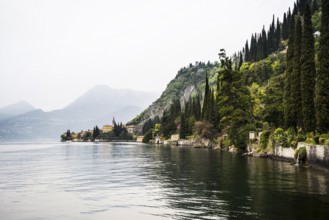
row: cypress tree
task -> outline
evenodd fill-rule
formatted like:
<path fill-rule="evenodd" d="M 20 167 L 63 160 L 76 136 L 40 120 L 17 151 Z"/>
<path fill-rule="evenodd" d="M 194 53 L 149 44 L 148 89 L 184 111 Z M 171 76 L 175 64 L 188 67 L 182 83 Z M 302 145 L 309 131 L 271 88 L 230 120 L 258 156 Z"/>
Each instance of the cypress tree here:
<path fill-rule="evenodd" d="M 239 64 L 238 69 L 240 70 L 241 67 L 243 63 L 243 56 L 241 51 L 239 54 Z"/>
<path fill-rule="evenodd" d="M 195 106 L 195 116 L 196 120 L 200 120 L 201 118 L 201 101 L 199 93 L 196 97 Z"/>
<path fill-rule="evenodd" d="M 273 15 L 272 25 L 271 23 L 270 28 L 268 36 L 268 53 L 270 54 L 275 51 L 276 40 L 275 35 L 275 16 Z"/>
<path fill-rule="evenodd" d="M 206 74 L 206 82 L 204 96 L 203 104 L 202 109 L 202 119 L 207 119 L 208 108 L 209 104 L 209 91 L 210 93 L 209 89 L 208 74 Z"/>
<path fill-rule="evenodd" d="M 214 98 L 212 89 L 210 89 L 208 95 L 209 96 L 208 99 L 208 103 L 207 103 L 208 105 L 206 111 L 206 115 L 205 117 L 206 121 L 210 122 L 212 124 L 214 121 Z"/>
<path fill-rule="evenodd" d="M 322 4 L 321 11 L 322 12 L 320 33 L 321 31 L 319 46 L 319 55 L 318 53 L 319 60 L 319 68 L 317 73 L 316 84 L 316 96 L 315 100 L 316 112 L 317 125 L 320 132 L 329 132 L 329 21 L 329 0 L 322 0 Z"/>
<path fill-rule="evenodd" d="M 302 112 L 302 107 L 301 86 L 301 45 L 302 41 L 301 37 L 302 33 L 302 28 L 301 19 L 298 15 L 297 17 L 294 35 L 294 49 L 293 64 L 293 68 L 291 85 L 292 105 L 292 109 L 294 116 L 294 120 L 293 124 L 294 126 L 303 127 Z"/>
<path fill-rule="evenodd" d="M 181 139 L 185 139 L 186 138 L 187 128 L 186 118 L 184 114 L 182 112 L 180 119 L 181 117 L 180 132 L 180 137 Z"/>
<path fill-rule="evenodd" d="M 307 3 L 307 0 L 297 0 L 299 1 L 298 10 L 301 16 L 302 15 L 303 17 L 304 13 L 305 7 Z"/>
<path fill-rule="evenodd" d="M 301 81 L 302 103 L 303 122 L 305 130 L 308 132 L 315 131 L 316 125 L 314 101 L 315 91 L 315 80 L 316 74 L 315 61 L 314 40 L 312 22 L 312 17 L 310 8 L 309 4 L 305 4 L 304 17 L 304 22 L 302 38 L 302 42 L 301 69 L 302 76 Z"/>
<path fill-rule="evenodd" d="M 266 58 L 268 54 L 267 43 L 267 37 L 265 29 L 265 28 L 263 25 L 262 36 L 261 34 L 262 42 L 263 53 L 263 57 L 262 59 Z"/>
<path fill-rule="evenodd" d="M 287 38 L 288 40 L 289 34 L 289 33 L 291 25 L 292 18 L 290 6 L 289 8 L 287 18 L 288 31 L 288 35 Z"/>
<path fill-rule="evenodd" d="M 249 44 L 247 39 L 245 46 L 245 61 L 248 62 L 250 61 L 250 57 Z"/>
<path fill-rule="evenodd" d="M 256 47 L 257 43 L 256 36 L 254 36 L 254 33 L 251 38 L 250 54 L 250 61 L 254 62 L 256 61 L 257 53 L 257 45 Z"/>
<path fill-rule="evenodd" d="M 281 25 L 278 17 L 277 21 L 276 34 L 275 33 L 276 39 L 276 50 L 278 50 L 280 45 L 281 39 Z"/>
<path fill-rule="evenodd" d="M 312 14 L 313 14 L 320 9 L 319 8 L 319 7 L 317 3 L 317 0 L 313 0 L 312 3 L 312 9 L 311 7 Z"/>
<path fill-rule="evenodd" d="M 287 57 L 287 67 L 285 75 L 285 79 L 284 100 L 284 114 L 285 124 L 287 128 L 293 126 L 293 117 L 292 104 L 291 87 L 293 68 L 294 48 L 294 37 L 295 23 L 294 19 L 290 19 L 289 36 L 288 42 Z"/>
<path fill-rule="evenodd" d="M 289 29 L 287 17 L 286 13 L 284 13 L 283 21 L 282 26 L 282 36 L 283 40 L 289 39 L 288 38 L 288 34 L 289 30 L 287 29 Z"/>

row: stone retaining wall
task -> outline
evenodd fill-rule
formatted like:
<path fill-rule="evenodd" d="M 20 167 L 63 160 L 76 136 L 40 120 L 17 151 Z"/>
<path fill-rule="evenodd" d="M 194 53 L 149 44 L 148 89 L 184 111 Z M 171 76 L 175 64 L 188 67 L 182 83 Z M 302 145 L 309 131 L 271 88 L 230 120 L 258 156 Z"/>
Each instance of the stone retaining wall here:
<path fill-rule="evenodd" d="M 329 146 L 319 145 L 315 145 L 299 142 L 297 148 L 305 147 L 307 152 L 307 162 L 311 164 L 316 164 L 327 167 L 329 168 Z M 276 156 L 281 157 L 289 159 L 294 159 L 294 155 L 295 149 L 291 148 L 285 148 L 281 146 L 276 146 L 273 153 L 275 157 Z"/>

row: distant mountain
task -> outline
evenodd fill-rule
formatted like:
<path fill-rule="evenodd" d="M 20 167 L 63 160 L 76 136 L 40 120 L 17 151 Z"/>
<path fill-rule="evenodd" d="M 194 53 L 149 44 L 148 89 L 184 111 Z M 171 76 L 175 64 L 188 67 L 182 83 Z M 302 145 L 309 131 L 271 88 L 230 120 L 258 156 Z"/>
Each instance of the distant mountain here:
<path fill-rule="evenodd" d="M 68 129 L 72 131 L 77 131 L 91 129 L 96 125 L 100 127 L 105 124 L 110 124 L 114 116 L 116 121 L 125 123 L 130 119 L 137 115 L 143 109 L 150 105 L 156 98 L 158 94 L 149 92 L 121 89 L 113 89 L 107 86 L 96 86 L 77 99 L 66 107 L 62 109 L 49 112 L 45 112 L 41 110 L 36 110 L 4 120 L 0 123 L 0 141 L 22 141 L 29 140 L 33 141 L 38 140 L 55 139 L 59 139 L 60 134 L 64 132 Z"/>
<path fill-rule="evenodd" d="M 30 111 L 35 110 L 35 108 L 30 104 L 25 101 L 20 101 L 16 103 L 15 103 L 2 108 L 0 108 L 0 120 L 1 120 L 18 115 L 23 114 Z"/>

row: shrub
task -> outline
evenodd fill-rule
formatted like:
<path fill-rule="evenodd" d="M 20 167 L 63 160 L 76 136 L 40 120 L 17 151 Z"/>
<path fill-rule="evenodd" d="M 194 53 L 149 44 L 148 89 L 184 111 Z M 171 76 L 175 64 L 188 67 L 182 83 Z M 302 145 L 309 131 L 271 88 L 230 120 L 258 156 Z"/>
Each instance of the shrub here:
<path fill-rule="evenodd" d="M 149 142 L 152 138 L 152 129 L 149 129 L 145 134 L 142 141 L 144 143 L 149 143 Z"/>
<path fill-rule="evenodd" d="M 326 140 L 325 138 L 320 137 L 319 139 L 319 143 L 320 145 L 324 145 Z"/>
<path fill-rule="evenodd" d="M 303 147 L 296 149 L 294 153 L 294 157 L 296 161 L 298 159 L 296 158 L 300 159 L 298 160 L 301 161 L 305 162 L 307 157 L 307 154 L 306 147 Z M 298 158 L 298 154 L 299 154 L 299 158 Z"/>
<path fill-rule="evenodd" d="M 222 147 L 227 148 L 231 146 L 232 144 L 229 138 L 227 137 L 226 137 L 222 140 L 221 141 L 221 146 L 224 146 Z"/>
<path fill-rule="evenodd" d="M 317 144 L 319 144 L 319 138 L 321 138 L 317 135 L 315 136 L 314 137 L 314 142 Z"/>
<path fill-rule="evenodd" d="M 278 144 L 283 147 L 289 147 L 288 145 L 287 136 L 283 129 L 281 128 L 277 128 L 274 132 L 273 137 L 274 141 Z"/>
<path fill-rule="evenodd" d="M 316 144 L 314 140 L 314 133 L 312 132 L 310 132 L 306 134 L 306 143 L 311 144 Z"/>
<path fill-rule="evenodd" d="M 263 131 L 260 138 L 260 147 L 261 149 L 265 149 L 267 147 L 269 140 L 270 134 L 271 134 L 269 130 L 265 130 L 267 131 Z"/>
<path fill-rule="evenodd" d="M 305 141 L 306 140 L 306 136 L 301 128 L 300 130 L 299 128 L 297 135 L 297 142 Z"/>
<path fill-rule="evenodd" d="M 213 125 L 206 121 L 197 121 L 199 122 L 195 122 L 195 131 L 194 136 L 201 138 L 209 139 L 213 141 L 217 134 L 217 133 Z"/>

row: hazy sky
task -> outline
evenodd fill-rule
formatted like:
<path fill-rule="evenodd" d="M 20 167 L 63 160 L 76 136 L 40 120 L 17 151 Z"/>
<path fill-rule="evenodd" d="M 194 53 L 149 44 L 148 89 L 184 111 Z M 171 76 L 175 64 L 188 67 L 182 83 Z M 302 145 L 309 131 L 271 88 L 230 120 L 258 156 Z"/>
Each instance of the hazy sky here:
<path fill-rule="evenodd" d="M 294 0 L 114 0 L 0 0 L 0 107 L 22 100 L 26 100 L 36 107 L 45 110 L 59 109 L 65 106 L 92 87 L 99 84 L 104 84 L 114 88 L 128 88 L 140 90 L 162 92 L 180 68 L 196 61 L 215 61 L 220 48 L 225 48 L 229 54 L 241 49 L 253 32 L 260 32 L 264 23 L 268 27 L 272 19 L 272 14 L 278 15 L 281 19 L 288 7 L 293 5 Z"/>

